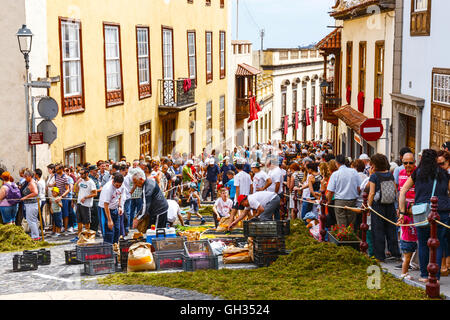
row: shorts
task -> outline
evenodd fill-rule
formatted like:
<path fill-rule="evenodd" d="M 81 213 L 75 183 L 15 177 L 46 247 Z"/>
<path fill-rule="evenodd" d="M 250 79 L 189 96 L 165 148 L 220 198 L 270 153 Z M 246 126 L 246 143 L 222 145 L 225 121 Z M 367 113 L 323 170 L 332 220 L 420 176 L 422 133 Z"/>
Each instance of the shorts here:
<path fill-rule="evenodd" d="M 91 220 L 91 209 L 90 207 L 86 207 L 80 204 L 78 204 L 77 207 L 77 213 L 76 211 L 77 218 L 77 222 L 83 224 L 90 224 Z"/>
<path fill-rule="evenodd" d="M 413 253 L 416 251 L 417 247 L 417 242 L 413 242 L 409 241 L 400 240 L 400 248 L 403 254 L 404 253 Z"/>
<path fill-rule="evenodd" d="M 55 226 L 55 227 L 60 228 L 62 228 L 62 211 L 58 211 L 60 212 L 53 212 L 53 219 Z"/>

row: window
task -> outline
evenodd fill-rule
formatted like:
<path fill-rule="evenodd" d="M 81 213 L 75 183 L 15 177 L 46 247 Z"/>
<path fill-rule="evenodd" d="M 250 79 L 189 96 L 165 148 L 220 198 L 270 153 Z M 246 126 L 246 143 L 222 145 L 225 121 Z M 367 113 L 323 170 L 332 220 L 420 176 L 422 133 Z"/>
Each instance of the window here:
<path fill-rule="evenodd" d="M 366 80 L 366 42 L 360 42 L 359 47 L 359 92 L 365 92 Z"/>
<path fill-rule="evenodd" d="M 288 60 L 289 58 L 289 51 L 280 51 L 279 56 L 280 58 L 278 59 L 283 60 Z"/>
<path fill-rule="evenodd" d="M 206 0 L 206 4 L 207 6 L 211 6 L 211 0 Z"/>
<path fill-rule="evenodd" d="M 310 57 L 312 58 L 316 58 L 317 56 L 317 52 L 318 51 L 314 50 L 310 52 Z"/>
<path fill-rule="evenodd" d="M 225 0 L 220 0 L 220 8 L 224 8 L 225 6 Z"/>
<path fill-rule="evenodd" d="M 221 142 L 225 141 L 225 132 L 226 128 L 225 123 L 225 96 L 221 96 L 220 99 L 220 126 L 221 138 Z"/>
<path fill-rule="evenodd" d="M 286 86 L 282 86 L 281 89 L 282 98 L 281 101 L 281 105 L 282 115 L 283 117 L 287 115 L 287 94 L 286 90 L 287 90 Z"/>
<path fill-rule="evenodd" d="M 76 168 L 77 165 L 81 163 L 85 163 L 85 144 L 78 146 L 70 148 L 71 149 L 64 150 L 65 160 L 65 166 Z"/>
<path fill-rule="evenodd" d="M 306 82 L 303 82 L 302 87 L 302 109 L 305 110 L 306 110 L 307 100 L 307 86 Z"/>
<path fill-rule="evenodd" d="M 206 140 L 207 148 L 212 148 L 212 101 L 208 101 L 206 107 L 206 117 L 207 127 L 206 134 L 207 138 Z"/>
<path fill-rule="evenodd" d="M 151 96 L 151 83 L 150 62 L 149 39 L 149 27 L 136 27 L 137 45 L 137 57 L 138 73 L 139 95 L 139 100 Z"/>
<path fill-rule="evenodd" d="M 311 83 L 311 107 L 316 106 L 316 83 L 317 82 L 313 81 Z"/>
<path fill-rule="evenodd" d="M 383 102 L 384 84 L 384 41 L 378 41 L 380 42 L 376 42 L 375 49 L 375 90 L 374 97 L 376 98 L 380 98 Z"/>
<path fill-rule="evenodd" d="M 59 19 L 60 27 L 60 33 L 61 45 L 60 49 L 62 78 L 61 83 L 62 109 L 63 115 L 76 112 L 83 111 L 85 106 L 84 99 L 83 66 L 82 55 L 81 32 L 81 22 L 70 20 Z"/>
<path fill-rule="evenodd" d="M 292 101 L 293 105 L 292 110 L 293 108 L 293 113 L 297 112 L 298 111 L 297 108 L 297 85 L 294 85 L 293 83 L 292 91 L 293 89 L 292 94 Z"/>
<path fill-rule="evenodd" d="M 346 53 L 346 78 L 346 85 L 347 89 L 348 87 L 352 88 L 352 69 L 353 49 L 353 43 L 351 42 L 347 42 Z"/>
<path fill-rule="evenodd" d="M 291 51 L 290 54 L 290 58 L 293 59 L 298 59 L 299 57 L 299 51 Z"/>
<path fill-rule="evenodd" d="M 104 24 L 105 66 L 106 97 L 106 105 L 109 106 L 123 104 L 124 99 L 123 98 L 122 75 L 122 68 L 120 44 L 120 25 L 112 25 Z"/>
<path fill-rule="evenodd" d="M 430 36 L 431 16 L 431 0 L 411 0 L 411 6 L 410 29 L 410 36 Z"/>
<path fill-rule="evenodd" d="M 151 156 L 152 154 L 151 127 L 151 121 L 140 125 L 140 154 L 143 155 L 147 156 L 147 155 Z"/>
<path fill-rule="evenodd" d="M 226 60 L 225 49 L 226 43 L 225 45 L 226 37 L 225 33 L 226 32 L 222 31 L 220 33 L 220 77 L 221 79 L 225 78 L 226 70 L 225 72 L 226 64 Z"/>
<path fill-rule="evenodd" d="M 450 74 L 433 73 L 433 82 L 432 86 L 433 92 L 433 103 L 437 103 L 446 105 L 450 105 Z"/>
<path fill-rule="evenodd" d="M 192 4 L 193 2 L 193 0 L 187 0 L 187 3 Z"/>
<path fill-rule="evenodd" d="M 195 31 L 188 31 L 187 35 L 188 41 L 188 61 L 189 75 L 190 79 L 195 80 L 195 85 L 197 82 L 197 68 L 196 47 L 196 35 Z"/>
<path fill-rule="evenodd" d="M 112 160 L 116 162 L 119 161 L 123 154 L 123 136 L 124 135 L 120 134 L 119 135 L 108 137 L 108 159 Z"/>
<path fill-rule="evenodd" d="M 308 58 L 308 52 L 310 51 L 306 50 L 302 50 L 301 53 L 301 58 Z"/>
<path fill-rule="evenodd" d="M 173 30 L 168 28 L 162 28 L 163 57 L 163 76 L 165 80 L 171 80 L 174 78 L 173 61 Z"/>
<path fill-rule="evenodd" d="M 212 53 L 212 32 L 206 32 L 206 77 L 207 83 L 208 83 L 212 82 L 213 78 Z"/>

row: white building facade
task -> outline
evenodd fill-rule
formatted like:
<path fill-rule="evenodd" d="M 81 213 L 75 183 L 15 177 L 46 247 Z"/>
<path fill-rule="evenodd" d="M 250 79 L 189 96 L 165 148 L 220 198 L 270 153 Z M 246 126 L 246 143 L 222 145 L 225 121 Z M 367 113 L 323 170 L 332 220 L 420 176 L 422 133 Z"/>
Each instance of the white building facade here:
<path fill-rule="evenodd" d="M 412 0 L 396 0 L 396 16 L 400 17 L 396 20 L 396 64 L 394 68 L 394 89 L 392 94 L 393 112 L 393 130 L 394 142 L 392 151 L 394 156 L 398 158 L 399 149 L 405 146 L 410 147 L 417 155 L 421 150 L 429 148 L 440 149 L 443 143 L 450 140 L 450 63 L 446 53 L 450 48 L 450 44 L 447 40 L 450 27 L 448 16 L 450 1 Z"/>

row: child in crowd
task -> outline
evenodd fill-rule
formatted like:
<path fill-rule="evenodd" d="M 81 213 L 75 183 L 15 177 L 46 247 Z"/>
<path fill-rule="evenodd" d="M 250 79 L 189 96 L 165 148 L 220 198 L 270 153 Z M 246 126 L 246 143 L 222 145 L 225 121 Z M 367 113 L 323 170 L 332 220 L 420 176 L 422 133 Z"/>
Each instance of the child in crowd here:
<path fill-rule="evenodd" d="M 228 190 L 225 188 L 220 188 L 219 193 L 220 197 L 216 200 L 214 206 L 213 205 L 214 218 L 216 229 L 219 224 L 221 218 L 226 218 L 230 216 L 230 212 L 232 208 L 233 204 L 233 202 L 228 196 Z"/>
<path fill-rule="evenodd" d="M 405 278 L 411 281 L 412 277 L 409 275 L 408 271 L 413 253 L 416 251 L 418 238 L 417 235 L 417 229 L 413 226 L 401 226 L 401 232 L 400 249 L 402 250 L 403 256 L 402 271 L 401 278 Z M 411 209 L 407 208 L 405 215 L 400 215 L 397 225 L 404 224 L 410 224 L 414 223 Z"/>
<path fill-rule="evenodd" d="M 230 196 L 230 199 L 234 202 L 236 191 L 236 186 L 234 186 L 234 179 L 235 173 L 231 170 L 230 169 L 227 173 L 228 179 L 230 180 L 226 183 L 226 187 L 228 188 Z"/>
<path fill-rule="evenodd" d="M 187 219 L 184 223 L 185 225 L 189 225 L 190 223 L 190 219 L 192 214 L 194 214 L 201 219 L 201 225 L 204 225 L 206 222 L 204 218 L 199 214 L 199 209 L 201 205 L 200 203 L 201 201 L 199 194 L 197 190 L 197 184 L 193 182 L 194 183 L 190 183 L 189 188 L 189 194 L 188 201 L 190 208 L 187 214 Z"/>
<path fill-rule="evenodd" d="M 62 209 L 63 205 L 59 195 L 60 190 L 56 187 L 52 187 L 52 195 L 50 198 L 50 211 L 53 217 L 53 234 L 51 234 L 55 237 L 59 237 L 61 235 L 62 221 Z"/>

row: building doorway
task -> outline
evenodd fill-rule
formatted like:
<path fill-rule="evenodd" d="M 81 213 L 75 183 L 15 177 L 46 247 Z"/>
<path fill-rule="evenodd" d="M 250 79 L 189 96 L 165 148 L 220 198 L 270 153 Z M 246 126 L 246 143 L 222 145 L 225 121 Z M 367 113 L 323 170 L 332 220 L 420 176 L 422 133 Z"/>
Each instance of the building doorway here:
<path fill-rule="evenodd" d="M 414 117 L 399 113 L 399 144 L 400 148 L 405 146 L 410 148 L 415 155 L 416 149 L 416 118 Z"/>
<path fill-rule="evenodd" d="M 176 129 L 176 119 L 174 118 L 169 118 L 171 119 L 166 119 L 162 121 L 163 127 L 163 154 L 164 156 L 171 155 L 176 152 L 175 151 L 176 142 L 175 140 L 176 138 L 174 134 Z"/>

